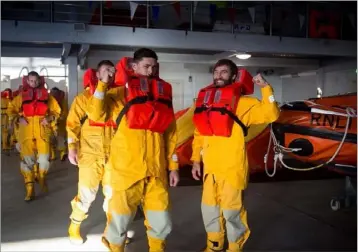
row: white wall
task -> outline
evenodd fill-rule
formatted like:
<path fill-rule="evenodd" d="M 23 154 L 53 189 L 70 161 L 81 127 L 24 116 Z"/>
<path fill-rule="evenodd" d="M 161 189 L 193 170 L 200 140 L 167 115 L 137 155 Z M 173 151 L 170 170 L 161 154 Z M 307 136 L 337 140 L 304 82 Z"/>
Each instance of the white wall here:
<path fill-rule="evenodd" d="M 350 92 L 357 92 L 357 76 L 356 69 L 348 69 L 350 70 L 346 70 L 330 72 L 326 73 L 324 79 L 324 88 L 323 92 L 325 96 L 340 94 Z"/>
<path fill-rule="evenodd" d="M 348 66 L 348 69 L 336 70 L 331 70 L 332 66 L 328 67 L 324 67 L 317 71 L 316 75 L 300 77 L 290 78 L 282 78 L 282 97 L 283 101 L 289 101 L 305 99 L 317 97 L 317 88 L 320 87 L 323 92 L 323 96 L 329 96 L 346 93 L 353 92 L 357 92 L 357 78 L 356 67 Z M 322 71 L 322 76 L 320 77 L 319 71 Z"/>
<path fill-rule="evenodd" d="M 316 77 L 315 75 L 313 76 L 308 76 L 292 78 L 282 78 L 282 101 L 284 102 L 296 100 L 300 100 L 310 98 L 316 97 L 317 95 L 317 88 Z"/>

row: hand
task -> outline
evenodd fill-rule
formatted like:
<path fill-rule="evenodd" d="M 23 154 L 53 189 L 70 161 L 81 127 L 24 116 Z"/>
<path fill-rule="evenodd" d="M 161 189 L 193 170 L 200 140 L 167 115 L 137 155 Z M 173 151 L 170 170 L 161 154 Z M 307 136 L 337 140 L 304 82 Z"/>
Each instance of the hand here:
<path fill-rule="evenodd" d="M 199 162 L 194 162 L 192 168 L 192 175 L 195 180 L 200 180 L 201 174 L 201 167 Z"/>
<path fill-rule="evenodd" d="M 179 174 L 177 170 L 172 170 L 174 171 L 171 171 L 169 176 L 170 184 L 171 187 L 176 187 L 179 182 Z"/>
<path fill-rule="evenodd" d="M 78 165 L 78 159 L 77 150 L 75 149 L 70 149 L 68 153 L 68 158 L 71 164 L 76 165 Z"/>
<path fill-rule="evenodd" d="M 253 82 L 257 85 L 261 87 L 261 88 L 267 86 L 268 84 L 267 82 L 261 74 L 257 74 L 257 75 L 253 77 Z"/>
<path fill-rule="evenodd" d="M 115 68 L 113 67 L 109 67 L 105 69 L 99 74 L 101 74 L 100 79 L 101 81 L 105 83 L 109 83 L 112 79 L 115 73 Z"/>
<path fill-rule="evenodd" d="M 28 124 L 27 120 L 23 117 L 20 117 L 19 122 L 19 124 L 24 125 L 28 125 Z"/>
<path fill-rule="evenodd" d="M 46 117 L 44 117 L 41 122 L 42 127 L 43 126 L 47 126 L 49 123 Z"/>

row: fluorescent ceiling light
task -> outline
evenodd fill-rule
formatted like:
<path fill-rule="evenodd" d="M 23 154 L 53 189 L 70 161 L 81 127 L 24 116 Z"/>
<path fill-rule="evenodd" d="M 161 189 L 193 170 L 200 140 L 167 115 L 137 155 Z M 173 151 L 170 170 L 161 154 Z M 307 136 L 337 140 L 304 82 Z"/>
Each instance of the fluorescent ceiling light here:
<path fill-rule="evenodd" d="M 250 58 L 251 56 L 252 55 L 245 53 L 241 53 L 243 54 L 236 54 L 236 57 L 239 59 L 245 60 Z"/>

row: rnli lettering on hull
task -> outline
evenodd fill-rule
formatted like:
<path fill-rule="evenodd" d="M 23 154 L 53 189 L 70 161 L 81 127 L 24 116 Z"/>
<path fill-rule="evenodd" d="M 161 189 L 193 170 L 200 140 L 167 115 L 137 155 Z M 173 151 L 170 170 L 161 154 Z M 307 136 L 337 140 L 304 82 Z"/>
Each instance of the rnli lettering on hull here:
<path fill-rule="evenodd" d="M 310 120 L 311 125 L 317 126 L 321 126 L 334 128 L 341 129 L 345 129 L 347 121 L 347 118 L 345 117 L 334 115 L 320 114 L 316 114 L 312 113 L 311 116 L 311 122 Z M 349 129 L 351 129 L 352 125 L 352 120 L 350 120 L 349 125 Z"/>

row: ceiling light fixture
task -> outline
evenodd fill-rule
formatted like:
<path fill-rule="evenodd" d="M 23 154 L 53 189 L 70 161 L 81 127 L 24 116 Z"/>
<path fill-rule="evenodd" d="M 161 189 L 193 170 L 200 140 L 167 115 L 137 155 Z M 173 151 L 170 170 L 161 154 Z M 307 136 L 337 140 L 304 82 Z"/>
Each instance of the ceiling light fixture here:
<path fill-rule="evenodd" d="M 239 53 L 241 54 L 236 54 L 236 56 L 238 59 L 245 60 L 250 58 L 251 56 L 251 54 L 243 53 Z"/>

